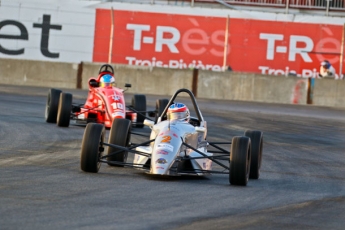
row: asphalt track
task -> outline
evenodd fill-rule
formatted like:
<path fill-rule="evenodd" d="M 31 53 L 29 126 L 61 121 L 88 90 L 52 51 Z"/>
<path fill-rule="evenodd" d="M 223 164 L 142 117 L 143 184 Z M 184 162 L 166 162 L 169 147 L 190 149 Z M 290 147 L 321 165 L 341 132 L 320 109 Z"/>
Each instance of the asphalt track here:
<path fill-rule="evenodd" d="M 135 169 L 111 167 L 103 164 L 98 174 L 85 173 L 80 170 L 80 147 L 84 128 L 72 125 L 68 128 L 60 128 L 44 121 L 44 113 L 47 89 L 43 88 L 0 85 L 0 229 L 183 229 L 343 229 L 345 224 L 345 109 L 296 105 L 289 105 L 198 99 L 199 105 L 204 117 L 208 122 L 208 139 L 212 141 L 231 140 L 231 136 L 242 135 L 245 129 L 256 129 L 264 132 L 264 154 L 260 180 L 250 180 L 247 187 L 233 186 L 229 185 L 228 175 L 214 175 L 204 178 L 195 177 L 155 178 Z M 73 90 L 64 90 L 73 93 L 75 102 L 82 102 L 87 91 Z M 147 95 L 148 107 L 152 107 L 156 99 L 165 97 Z M 131 95 L 127 94 L 126 98 L 129 102 Z"/>

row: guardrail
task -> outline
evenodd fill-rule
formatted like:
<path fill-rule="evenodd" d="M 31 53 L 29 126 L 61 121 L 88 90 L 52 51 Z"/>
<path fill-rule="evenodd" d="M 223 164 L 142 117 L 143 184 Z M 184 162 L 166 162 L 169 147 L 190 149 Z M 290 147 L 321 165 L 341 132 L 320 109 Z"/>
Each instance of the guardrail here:
<path fill-rule="evenodd" d="M 345 12 L 345 0 L 145 0 L 126 0 L 126 2 L 148 3 L 153 4 L 157 4 L 161 3 L 170 4 L 181 5 L 190 4 L 192 7 L 196 4 L 209 3 L 214 3 L 221 4 L 230 8 L 235 8 L 239 6 L 269 7 L 272 7 L 284 9 L 287 14 L 290 9 L 313 10 L 324 11 L 328 17 L 329 12 Z M 120 1 L 118 0 L 107 0 L 110 1 Z M 119 2 L 124 2 L 123 0 Z"/>
<path fill-rule="evenodd" d="M 223 3 L 231 5 L 233 4 L 238 5 L 247 5 L 265 7 L 276 7 L 285 8 L 288 12 L 289 8 L 298 9 L 321 10 L 325 10 L 327 14 L 331 11 L 345 11 L 345 0 L 228 0 L 224 1 L 220 0 L 190 0 L 191 4 L 198 3 Z"/>

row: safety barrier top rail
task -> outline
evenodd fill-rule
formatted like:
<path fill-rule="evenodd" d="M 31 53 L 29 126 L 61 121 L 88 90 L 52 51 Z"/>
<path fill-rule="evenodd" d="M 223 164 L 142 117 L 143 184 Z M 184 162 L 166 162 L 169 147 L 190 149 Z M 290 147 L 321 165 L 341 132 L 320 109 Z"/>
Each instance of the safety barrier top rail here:
<path fill-rule="evenodd" d="M 312 10 L 325 11 L 327 16 L 329 12 L 345 12 L 345 0 L 128 0 L 124 1 L 118 0 L 104 0 L 102 1 L 115 2 L 131 2 L 144 3 L 157 4 L 161 3 L 179 5 L 185 5 L 190 4 L 192 7 L 196 4 L 213 4 L 222 4 L 231 8 L 242 6 L 265 7 L 270 7 L 281 8 L 285 9 L 286 14 L 291 9 Z"/>

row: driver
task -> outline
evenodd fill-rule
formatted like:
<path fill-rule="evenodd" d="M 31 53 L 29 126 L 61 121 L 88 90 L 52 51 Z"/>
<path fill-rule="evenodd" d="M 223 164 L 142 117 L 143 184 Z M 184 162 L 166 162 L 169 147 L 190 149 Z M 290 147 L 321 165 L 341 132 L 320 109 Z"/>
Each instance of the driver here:
<path fill-rule="evenodd" d="M 106 74 L 102 76 L 100 80 L 100 87 L 108 88 L 109 87 L 115 87 L 115 80 L 113 76 L 109 74 Z"/>
<path fill-rule="evenodd" d="M 325 60 L 321 63 L 319 76 L 322 77 L 333 77 L 334 79 L 335 74 L 335 70 L 333 66 L 332 66 L 328 60 Z"/>
<path fill-rule="evenodd" d="M 181 103 L 175 103 L 171 105 L 170 106 L 167 112 L 167 114 L 168 120 L 172 121 L 177 120 L 182 121 L 189 122 L 190 118 L 190 114 L 189 110 L 185 104 Z"/>

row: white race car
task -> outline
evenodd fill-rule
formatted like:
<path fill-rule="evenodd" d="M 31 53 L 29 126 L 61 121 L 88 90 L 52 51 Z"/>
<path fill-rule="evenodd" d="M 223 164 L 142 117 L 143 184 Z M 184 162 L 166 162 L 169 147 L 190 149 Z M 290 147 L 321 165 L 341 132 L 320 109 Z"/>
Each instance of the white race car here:
<path fill-rule="evenodd" d="M 114 166 L 131 167 L 143 170 L 149 174 L 157 175 L 174 176 L 188 175 L 205 176 L 217 173 L 228 174 L 230 184 L 246 186 L 249 179 L 259 179 L 262 156 L 263 142 L 263 133 L 260 131 L 253 131 L 249 130 L 245 131 L 244 136 L 237 136 L 233 137 L 231 142 L 209 142 L 207 138 L 207 128 L 206 123 L 200 111 L 193 93 L 187 89 L 181 89 L 176 91 L 169 101 L 162 99 L 157 101 L 156 112 L 158 114 L 155 121 L 152 121 L 148 118 L 144 120 L 144 125 L 150 127 L 151 131 L 148 141 L 138 144 L 134 144 L 130 142 L 131 135 L 136 134 L 131 129 L 131 121 L 127 119 L 119 119 L 115 118 L 111 127 L 108 142 L 104 142 L 105 136 L 105 128 L 103 124 L 89 123 L 87 126 L 84 133 L 81 150 L 81 169 L 86 172 L 98 173 L 101 163 L 106 163 Z M 170 105 L 174 104 L 175 99 L 181 93 L 187 93 L 190 97 L 196 117 L 190 117 L 189 122 L 177 120 L 172 121 L 167 118 L 167 112 Z M 219 146 L 225 144 L 231 144 L 230 151 L 228 151 Z M 127 162 L 128 153 L 134 154 L 133 161 Z M 217 164 L 217 170 L 212 167 Z M 107 153 L 104 153 L 107 145 Z"/>

